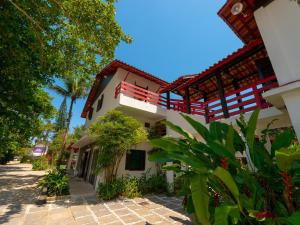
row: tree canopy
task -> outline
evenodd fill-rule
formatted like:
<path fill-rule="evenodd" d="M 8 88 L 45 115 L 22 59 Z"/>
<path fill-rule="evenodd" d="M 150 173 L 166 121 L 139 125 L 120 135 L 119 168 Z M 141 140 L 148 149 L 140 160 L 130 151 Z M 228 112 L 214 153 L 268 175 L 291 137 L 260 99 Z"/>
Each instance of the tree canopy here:
<path fill-rule="evenodd" d="M 63 78 L 71 76 L 81 77 L 91 82 L 96 72 L 113 58 L 115 49 L 121 41 L 130 42 L 131 38 L 125 35 L 115 19 L 115 13 L 114 0 L 16 0 L 2 0 L 0 4 L 0 113 L 0 151 L 4 152 L 14 148 L 24 142 L 28 143 L 32 137 L 38 133 L 41 122 L 53 117 L 54 111 L 50 98 L 44 88 L 54 81 L 54 77 Z"/>
<path fill-rule="evenodd" d="M 89 129 L 89 133 L 91 137 L 95 138 L 101 152 L 98 158 L 97 169 L 100 170 L 104 169 L 105 171 L 106 182 L 110 181 L 116 176 L 118 169 L 119 164 L 122 157 L 132 146 L 137 144 L 143 141 L 147 140 L 147 132 L 144 127 L 140 122 L 133 118 L 124 114 L 120 111 L 116 110 L 111 110 L 103 116 L 98 118 L 97 121 L 90 125 Z"/>

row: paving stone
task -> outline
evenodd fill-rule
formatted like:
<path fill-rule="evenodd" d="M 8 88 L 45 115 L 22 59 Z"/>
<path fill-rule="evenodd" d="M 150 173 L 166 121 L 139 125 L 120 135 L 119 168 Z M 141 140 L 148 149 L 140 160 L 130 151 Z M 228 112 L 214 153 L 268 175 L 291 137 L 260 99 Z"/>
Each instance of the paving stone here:
<path fill-rule="evenodd" d="M 76 218 L 76 222 L 78 225 L 91 224 L 95 224 L 96 222 L 92 216 L 86 216 L 84 217 Z"/>
<path fill-rule="evenodd" d="M 105 224 L 115 222 L 119 222 L 119 219 L 115 216 L 111 214 L 112 215 L 102 216 L 104 217 L 99 217 L 98 219 L 100 223 L 101 224 Z"/>
<path fill-rule="evenodd" d="M 149 215 L 144 217 L 147 222 L 153 224 L 160 222 L 163 222 L 167 220 L 165 220 L 159 216 L 157 215 L 152 214 L 154 215 Z"/>
<path fill-rule="evenodd" d="M 137 216 L 133 214 L 130 215 L 122 216 L 119 218 L 126 224 L 135 222 L 142 221 L 140 220 L 142 219 Z"/>

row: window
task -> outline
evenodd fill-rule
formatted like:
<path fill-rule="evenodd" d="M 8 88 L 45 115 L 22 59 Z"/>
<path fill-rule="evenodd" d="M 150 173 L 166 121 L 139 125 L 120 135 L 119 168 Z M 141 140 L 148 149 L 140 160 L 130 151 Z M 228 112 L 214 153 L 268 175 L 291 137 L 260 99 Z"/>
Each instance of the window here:
<path fill-rule="evenodd" d="M 142 150 L 130 150 L 126 155 L 126 159 L 125 170 L 132 170 L 139 171 L 143 171 L 145 170 L 145 166 L 146 152 Z"/>
<path fill-rule="evenodd" d="M 88 119 L 91 120 L 93 115 L 93 108 L 91 107 L 88 114 Z"/>
<path fill-rule="evenodd" d="M 144 127 L 146 128 L 150 128 L 150 123 L 146 122 L 145 121 Z"/>
<path fill-rule="evenodd" d="M 104 95 L 104 93 L 98 101 L 97 106 L 97 113 L 102 107 L 103 101 Z"/>

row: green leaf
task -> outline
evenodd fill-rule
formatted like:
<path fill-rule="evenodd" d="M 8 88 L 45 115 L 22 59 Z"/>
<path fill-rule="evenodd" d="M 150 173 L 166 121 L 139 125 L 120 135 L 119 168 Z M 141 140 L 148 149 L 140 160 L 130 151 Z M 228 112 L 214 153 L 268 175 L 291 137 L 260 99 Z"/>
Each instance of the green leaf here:
<path fill-rule="evenodd" d="M 215 209 L 214 219 L 214 225 L 228 225 L 228 217 L 232 217 L 234 224 L 236 224 L 240 218 L 240 214 L 239 209 L 237 205 L 233 206 L 225 205 L 224 206 L 220 206 Z M 231 222 L 230 224 L 232 224 Z"/>
<path fill-rule="evenodd" d="M 226 142 L 225 145 L 226 145 L 226 149 L 229 149 L 227 150 L 231 151 L 232 154 L 235 154 L 234 139 L 234 128 L 231 126 L 229 126 L 229 128 L 227 132 Z"/>
<path fill-rule="evenodd" d="M 288 219 L 288 223 L 289 222 L 294 225 L 299 225 L 300 221 L 300 211 L 298 211 L 294 212 Z"/>
<path fill-rule="evenodd" d="M 248 122 L 248 126 L 246 132 L 246 139 L 249 149 L 250 155 L 252 160 L 254 156 L 253 148 L 254 149 L 255 132 L 257 123 L 258 117 L 260 111 L 261 110 L 257 109 L 252 114 Z"/>
<path fill-rule="evenodd" d="M 285 171 L 287 171 L 291 169 L 293 165 L 293 162 L 297 160 L 300 160 L 300 151 L 293 151 L 293 149 L 280 149 L 282 150 L 277 150 L 275 153 L 276 161 L 278 166 L 280 170 Z"/>
<path fill-rule="evenodd" d="M 173 161 L 169 156 L 169 154 L 165 151 L 157 151 L 159 152 L 154 152 L 150 154 L 149 154 L 148 158 L 150 161 L 154 161 L 158 163 L 172 162 Z"/>
<path fill-rule="evenodd" d="M 186 138 L 191 141 L 195 139 L 194 138 L 193 135 L 186 131 L 180 127 L 168 121 L 166 121 L 166 123 L 168 126 L 169 127 L 176 132 L 180 134 Z"/>
<path fill-rule="evenodd" d="M 210 216 L 209 211 L 209 198 L 207 186 L 206 181 L 207 183 L 207 175 L 205 174 L 198 174 L 191 177 L 191 190 L 193 202 L 197 218 L 202 225 L 209 225 L 211 224 L 209 220 Z"/>
<path fill-rule="evenodd" d="M 189 116 L 182 114 L 180 115 L 195 129 L 198 133 L 199 134 L 203 137 L 203 139 L 207 141 L 210 137 L 209 130 L 203 125 L 199 122 L 193 119 Z"/>
<path fill-rule="evenodd" d="M 273 158 L 275 155 L 275 151 L 280 149 L 282 148 L 286 148 L 290 146 L 294 137 L 294 136 L 291 130 L 287 130 L 277 135 L 273 143 L 272 142 L 271 154 Z"/>
<path fill-rule="evenodd" d="M 239 191 L 237 186 L 233 178 L 229 172 L 223 168 L 222 167 L 218 167 L 214 170 L 213 174 L 221 180 L 226 186 L 231 193 L 235 200 L 238 204 L 240 208 L 241 211 L 242 209 L 239 198 Z"/>

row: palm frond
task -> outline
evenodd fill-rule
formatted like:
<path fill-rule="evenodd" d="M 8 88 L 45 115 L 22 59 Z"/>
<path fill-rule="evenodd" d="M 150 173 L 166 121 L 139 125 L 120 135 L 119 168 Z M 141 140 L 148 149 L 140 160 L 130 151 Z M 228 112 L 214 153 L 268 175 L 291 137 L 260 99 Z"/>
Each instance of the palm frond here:
<path fill-rule="evenodd" d="M 58 94 L 62 96 L 69 96 L 70 92 L 69 94 L 69 91 L 62 87 L 58 85 L 50 85 L 49 88 L 56 92 Z"/>

